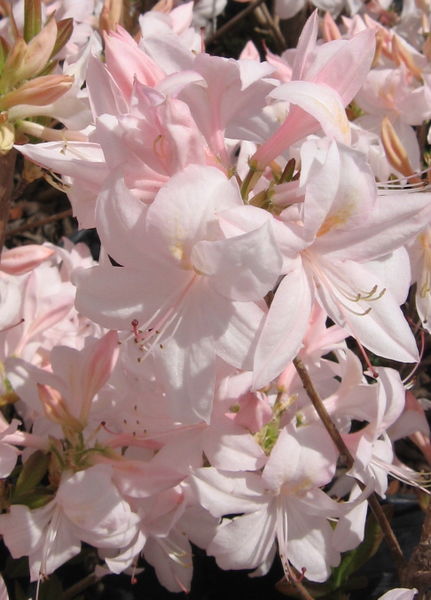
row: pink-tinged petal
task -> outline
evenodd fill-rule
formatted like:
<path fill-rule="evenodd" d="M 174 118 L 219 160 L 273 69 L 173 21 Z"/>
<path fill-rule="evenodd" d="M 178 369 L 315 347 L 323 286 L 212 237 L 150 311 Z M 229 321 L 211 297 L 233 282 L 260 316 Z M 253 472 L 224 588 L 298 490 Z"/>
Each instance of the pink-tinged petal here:
<path fill-rule="evenodd" d="M 268 499 L 264 492 L 264 486 L 259 476 L 254 473 L 243 473 L 221 472 L 212 467 L 195 469 L 188 482 L 192 490 L 202 506 L 208 510 L 214 517 L 221 517 L 226 514 L 241 513 L 250 513 L 261 510 L 263 505 L 267 505 Z"/>
<path fill-rule="evenodd" d="M 321 263 L 323 278 L 320 285 L 316 286 L 316 291 L 319 301 L 333 320 L 340 326 L 345 328 L 365 346 L 378 355 L 402 362 L 416 362 L 418 358 L 418 353 L 414 337 L 402 312 L 394 298 L 374 274 L 368 272 L 363 265 L 349 261 L 333 261 L 325 258 L 325 261 Z"/>
<path fill-rule="evenodd" d="M 301 163 L 303 167 L 301 174 L 304 179 L 306 187 L 306 193 L 304 202 L 302 207 L 303 211 L 303 216 L 304 228 L 308 235 L 310 241 L 312 241 L 329 214 L 340 184 L 341 174 L 340 165 L 341 159 L 338 145 L 334 142 L 330 144 L 323 162 L 316 160 L 316 154 L 319 148 L 318 144 L 313 140 L 305 142 L 302 146 L 301 151 Z"/>
<path fill-rule="evenodd" d="M 308 326 L 308 320 L 311 312 L 313 288 L 312 283 L 299 261 L 296 268 L 286 275 L 281 282 L 275 294 L 257 344 L 254 362 L 254 378 L 253 385 L 254 389 L 258 389 L 266 385 L 273 379 L 278 376 L 299 351 Z"/>
<path fill-rule="evenodd" d="M 151 460 L 147 462 L 127 459 L 123 461 L 114 461 L 113 466 L 113 479 L 117 488 L 123 496 L 129 496 L 133 498 L 145 498 L 153 496 L 160 492 L 171 488 L 179 483 L 184 479 L 184 475 L 176 470 L 172 464 L 167 464 L 161 465 L 159 461 Z"/>
<path fill-rule="evenodd" d="M 375 32 L 369 29 L 359 33 L 349 40 L 337 40 L 320 46 L 317 52 L 316 60 L 307 72 L 307 78 L 317 83 L 323 83 L 336 90 L 341 97 L 345 106 L 354 98 L 363 84 L 370 69 L 375 50 Z"/>
<path fill-rule="evenodd" d="M 283 84 L 270 93 L 270 97 L 276 100 L 283 100 L 288 102 L 297 106 L 318 121 L 325 134 L 336 139 L 337 141 L 348 144 L 350 143 L 350 129 L 349 124 L 341 97 L 334 89 L 323 83 L 318 83 L 307 81 L 293 81 Z"/>
<path fill-rule="evenodd" d="M 107 266 L 76 270 L 74 274 L 74 281 L 77 285 L 76 306 L 77 310 L 97 322 L 111 329 L 120 329 L 131 330 L 131 324 L 134 319 L 138 319 L 138 325 L 142 325 L 159 311 L 162 302 L 174 301 L 180 295 L 183 288 L 188 285 L 191 275 L 179 269 L 173 269 L 166 273 L 162 273 L 151 264 L 143 262 L 140 269 L 113 267 Z"/>
<path fill-rule="evenodd" d="M 19 453 L 19 450 L 13 446 L 4 443 L 0 443 L 0 478 L 5 478 L 9 476 L 16 464 Z"/>
<path fill-rule="evenodd" d="M 225 418 L 218 428 L 210 426 L 205 433 L 203 445 L 203 449 L 212 466 L 220 470 L 233 471 L 250 471 L 259 469 L 264 463 L 266 459 L 264 452 L 251 435 L 239 426 Z"/>
<path fill-rule="evenodd" d="M 388 194 L 378 198 L 368 221 L 362 225 L 358 224 L 354 229 L 344 231 L 338 230 L 333 234 L 321 235 L 316 245 L 321 252 L 342 260 L 348 259 L 363 262 L 381 257 L 401 247 L 423 229 L 425 223 L 429 222 L 431 210 L 431 193 L 411 193 Z"/>
<path fill-rule="evenodd" d="M 210 298 L 213 314 L 224 314 L 225 324 L 225 328 L 223 332 L 219 332 L 215 340 L 215 346 L 216 354 L 230 365 L 245 370 L 252 370 L 253 364 L 254 353 L 257 341 L 257 337 L 262 325 L 265 314 L 263 310 L 256 304 L 252 302 L 231 302 L 217 294 L 212 294 Z"/>
<path fill-rule="evenodd" d="M 5 330 L 18 323 L 22 300 L 22 294 L 20 289 L 16 283 L 12 280 L 0 279 L 0 298 L 2 310 L 0 318 L 0 331 Z"/>
<path fill-rule="evenodd" d="M 367 269 L 373 272 L 391 292 L 399 305 L 402 305 L 406 301 L 408 292 L 412 281 L 410 263 L 408 252 L 404 247 L 401 247 L 391 253 L 380 258 L 367 262 Z"/>
<path fill-rule="evenodd" d="M 89 396 L 93 397 L 107 381 L 111 374 L 118 358 L 119 344 L 117 331 L 110 331 L 99 340 L 87 348 L 82 352 L 83 356 L 84 368 L 82 373 L 83 379 L 82 384 L 87 390 Z"/>
<path fill-rule="evenodd" d="M 128 112 L 128 108 L 127 103 L 112 75 L 101 61 L 93 56 L 89 56 L 86 78 L 86 86 L 94 119 L 103 114 L 118 115 Z"/>
<path fill-rule="evenodd" d="M 317 8 L 307 20 L 298 39 L 293 67 L 292 78 L 295 79 L 304 79 L 306 74 L 306 70 L 310 63 L 317 45 L 317 39 L 319 24 L 319 18 Z"/>
<path fill-rule="evenodd" d="M 419 441 L 423 436 L 429 436 L 430 432 L 430 428 L 423 408 L 419 400 L 413 395 L 411 391 L 407 391 L 405 395 L 405 404 L 404 411 L 391 427 L 388 429 L 388 433 L 392 441 L 395 441 L 413 433 L 418 432 L 418 436 Z"/>
<path fill-rule="evenodd" d="M 108 174 L 103 153 L 101 147 L 97 144 L 86 142 L 77 142 L 70 141 L 66 142 L 49 142 L 38 144 L 27 144 L 17 147 L 22 154 L 36 163 L 59 174 L 73 177 L 89 191 L 98 193 L 104 180 Z"/>
<path fill-rule="evenodd" d="M 242 203 L 238 188 L 234 180 L 228 180 L 226 176 L 216 168 L 197 165 L 189 165 L 183 171 L 172 177 L 166 185 L 161 188 L 147 213 L 147 230 L 149 235 L 154 237 L 152 243 L 157 244 L 154 251 L 166 256 L 177 265 L 184 259 L 188 257 L 194 244 L 200 240 L 213 238 L 217 212 L 243 204 Z"/>
<path fill-rule="evenodd" d="M 181 532 L 176 528 L 171 531 L 168 536 L 161 539 L 151 536 L 145 546 L 143 554 L 146 560 L 154 567 L 157 577 L 160 582 L 169 592 L 176 593 L 183 592 L 187 593 L 190 591 L 193 569 L 192 548 L 185 534 Z"/>
<path fill-rule="evenodd" d="M 368 503 L 365 498 L 362 502 L 354 503 L 353 508 L 340 518 L 334 532 L 333 543 L 335 548 L 341 552 L 345 552 L 357 547 L 364 538 L 364 531 L 368 507 Z M 359 496 L 360 492 L 359 487 L 355 485 L 349 500 L 354 500 Z"/>
<path fill-rule="evenodd" d="M 251 159 L 251 163 L 262 169 L 294 143 L 308 135 L 317 131 L 322 128 L 326 135 L 344 143 L 350 144 L 350 126 L 340 97 L 337 92 L 328 86 L 306 81 L 292 81 L 282 85 L 269 95 L 276 100 L 282 100 L 292 104 L 285 120 L 279 129 L 261 145 Z"/>
<path fill-rule="evenodd" d="M 185 531 L 191 542 L 201 548 L 206 548 L 214 536 L 219 520 L 211 515 L 211 514 L 199 505 L 194 505 L 186 508 L 180 522 L 182 531 Z"/>
<path fill-rule="evenodd" d="M 406 395 L 406 391 L 398 371 L 388 367 L 383 367 L 378 369 L 379 410 L 379 417 L 376 424 L 376 437 L 385 432 L 401 415 L 405 407 Z"/>
<path fill-rule="evenodd" d="M 55 254 L 55 250 L 46 246 L 31 244 L 29 245 L 21 246 L 11 249 L 6 249 L 2 252 L 0 268 L 0 271 L 10 274 L 19 275 L 32 270 L 40 264 L 51 257 Z"/>
<path fill-rule="evenodd" d="M 313 516 L 303 510 L 301 500 L 289 498 L 285 503 L 288 514 L 288 527 L 287 556 L 289 560 L 298 571 L 306 568 L 305 575 L 311 581 L 325 582 L 331 572 L 331 567 L 336 566 L 340 560 L 340 555 L 334 548 L 332 542 L 333 531 L 327 519 Z"/>
<path fill-rule="evenodd" d="M 219 216 L 219 224 L 225 236 L 230 238 L 255 229 L 265 223 L 268 217 L 268 213 L 260 208 L 249 205 L 245 206 L 241 206 L 221 212 Z M 296 256 L 299 251 L 304 249 L 308 244 L 303 238 L 302 228 L 295 227 L 290 224 L 287 228 L 284 222 L 273 217 L 271 221 L 275 238 L 279 249 L 283 256 L 285 262 L 282 272 L 288 272 L 291 265 L 291 258 Z"/>
<path fill-rule="evenodd" d="M 252 513 L 229 520 L 224 520 L 220 526 L 214 538 L 207 548 L 207 553 L 215 557 L 217 564 L 223 569 L 246 569 L 255 568 L 265 561 L 272 550 L 274 545 L 276 516 L 273 506 L 271 504 Z"/>
<path fill-rule="evenodd" d="M 5 583 L 2 577 L 0 575 L 0 600 L 9 600 L 9 597 L 8 592 Z"/>
<path fill-rule="evenodd" d="M 126 546 L 132 542 L 137 534 L 139 518 L 131 509 L 129 505 L 120 494 L 112 480 L 112 472 L 110 467 L 106 465 L 96 465 L 83 471 L 79 471 L 63 480 L 58 490 L 56 500 L 60 504 L 65 515 L 73 525 L 82 540 L 97 547 L 114 548 L 118 549 Z"/>
<path fill-rule="evenodd" d="M 170 413 L 175 421 L 189 423 L 201 421 L 209 422 L 215 390 L 215 351 L 212 336 L 212 318 L 207 314 L 205 304 L 206 294 L 197 289 L 189 294 L 182 309 L 181 322 L 175 333 L 175 335 L 155 348 L 158 373 L 165 383 L 166 398 L 170 408 Z"/>
<path fill-rule="evenodd" d="M 209 277 L 209 284 L 213 289 L 227 298 L 240 301 L 259 300 L 271 289 L 280 273 L 282 262 L 281 255 L 277 247 L 269 218 L 263 225 L 253 231 L 232 238 L 212 242 L 203 240 L 194 245 L 191 255 L 191 259 L 195 269 Z"/>
<path fill-rule="evenodd" d="M 27 301 L 24 305 L 24 325 L 25 333 L 19 345 L 15 350 L 18 355 L 27 341 L 31 338 L 49 329 L 66 318 L 73 308 L 73 286 L 64 284 L 63 290 L 57 294 L 53 294 L 49 299 L 44 300 L 44 312 L 36 312 L 40 307 L 37 303 L 38 282 L 36 277 L 37 271 L 33 271 L 31 275 L 26 289 Z M 29 299 L 33 294 L 33 298 Z M 32 299 L 34 304 L 32 305 Z"/>
<path fill-rule="evenodd" d="M 99 555 L 104 559 L 111 573 L 120 574 L 132 565 L 134 559 L 139 555 L 143 548 L 147 539 L 147 537 L 139 530 L 134 541 L 130 545 L 118 552 L 114 552 L 109 549 L 104 551 L 99 551 Z"/>
<path fill-rule="evenodd" d="M 0 516 L 0 533 L 3 535 L 4 541 L 14 559 L 23 556 L 27 556 L 36 551 L 41 544 L 44 532 L 46 531 L 54 509 L 54 503 L 51 502 L 41 508 L 30 510 L 27 506 L 21 505 L 12 505 L 9 512 Z"/>
<path fill-rule="evenodd" d="M 106 183 L 103 190 L 98 197 L 96 207 L 96 222 L 98 231 L 105 249 L 114 260 L 124 266 L 138 268 L 142 265 L 142 253 L 145 252 L 143 235 L 147 208 L 145 204 L 133 195 L 127 187 L 123 179 L 114 174 Z"/>
<path fill-rule="evenodd" d="M 377 600 L 413 600 L 418 592 L 419 591 L 415 588 L 410 589 L 406 588 L 397 588 L 387 592 Z"/>
<path fill-rule="evenodd" d="M 31 579 L 39 578 L 39 572 L 36 573 L 36 567 L 39 561 L 40 556 L 40 568 L 44 573 L 49 574 L 53 573 L 56 569 L 78 554 L 81 549 L 81 542 L 74 527 L 63 514 L 61 508 L 57 506 L 54 511 L 52 517 L 51 522 L 46 531 L 43 546 L 38 549 L 35 556 L 36 560 L 31 571 Z"/>
<path fill-rule="evenodd" d="M 313 424 L 300 427 L 296 430 L 292 428 L 285 428 L 281 431 L 262 474 L 262 479 L 266 487 L 277 490 L 284 486 L 285 492 L 290 495 L 295 493 L 296 486 L 304 484 L 308 487 L 316 487 L 327 484 L 334 475 L 337 456 L 337 452 L 334 445 L 325 429 L 319 424 Z M 288 455 L 290 460 L 285 460 Z"/>
<path fill-rule="evenodd" d="M 155 61 L 159 67 L 166 73 L 166 77 L 157 85 L 158 89 L 163 88 L 166 92 L 166 86 L 173 75 L 180 75 L 193 68 L 195 53 L 184 46 L 176 35 L 166 35 L 160 36 L 153 35 L 149 38 L 144 35 L 139 44 L 142 51 Z"/>
<path fill-rule="evenodd" d="M 144 52 L 141 50 L 133 38 L 123 28 L 118 27 L 116 32 L 111 32 L 104 37 L 105 45 L 106 66 L 126 99 L 130 98 L 133 82 L 135 78 L 142 83 L 151 87 L 155 87 L 158 82 L 164 79 L 165 75 L 158 65 Z"/>

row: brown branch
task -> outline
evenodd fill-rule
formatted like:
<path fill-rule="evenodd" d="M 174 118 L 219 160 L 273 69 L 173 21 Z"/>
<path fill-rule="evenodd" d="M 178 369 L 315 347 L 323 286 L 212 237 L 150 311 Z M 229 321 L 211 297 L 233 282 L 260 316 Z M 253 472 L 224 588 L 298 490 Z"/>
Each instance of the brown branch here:
<path fill-rule="evenodd" d="M 91 574 L 82 579 L 64 591 L 61 597 L 61 600 L 71 600 L 87 589 L 93 585 L 97 583 L 100 578 L 94 574 L 96 573 L 91 573 Z"/>
<path fill-rule="evenodd" d="M 0 156 L 0 253 L 1 253 L 4 243 L 6 235 L 6 228 L 9 216 L 10 199 L 12 194 L 16 157 L 17 154 L 15 149 L 13 149 L 6 154 Z"/>
<path fill-rule="evenodd" d="M 29 222 L 19 227 L 9 230 L 6 234 L 6 238 L 13 237 L 13 236 L 39 227 L 61 219 L 73 215 L 72 209 L 68 209 L 63 211 L 39 220 L 35 221 Z"/>
<path fill-rule="evenodd" d="M 236 15 L 220 28 L 205 41 L 206 47 L 212 44 L 218 39 L 235 26 L 244 18 L 255 10 L 255 8 L 261 5 L 265 0 L 253 0 L 246 8 Z"/>
<path fill-rule="evenodd" d="M 286 41 L 282 33 L 278 24 L 273 17 L 270 12 L 266 4 L 264 3 L 256 9 L 261 12 L 263 18 L 270 30 L 273 37 L 279 53 L 283 52 L 286 48 Z"/>
<path fill-rule="evenodd" d="M 300 358 L 296 357 L 293 361 L 294 365 L 301 380 L 305 390 L 322 422 L 339 452 L 346 464 L 348 471 L 354 466 L 354 458 L 347 447 L 338 430 L 328 413 L 324 404 L 314 386 L 306 368 Z M 375 517 L 381 528 L 401 579 L 404 562 L 404 557 L 398 541 L 382 508 L 376 494 L 373 492 L 368 498 L 368 503 Z M 358 480 L 358 485 L 363 489 L 366 487 Z"/>

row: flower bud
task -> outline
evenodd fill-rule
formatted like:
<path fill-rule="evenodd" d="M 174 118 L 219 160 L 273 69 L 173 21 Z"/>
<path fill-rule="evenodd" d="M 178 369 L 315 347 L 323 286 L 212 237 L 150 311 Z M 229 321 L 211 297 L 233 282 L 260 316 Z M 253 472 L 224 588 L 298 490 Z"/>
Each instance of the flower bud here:
<path fill-rule="evenodd" d="M 20 82 L 36 76 L 44 69 L 51 55 L 54 48 L 57 36 L 57 23 L 52 16 L 41 31 L 27 44 L 23 38 L 19 38 L 11 49 L 5 62 L 4 68 L 0 82 L 0 87 L 5 91 L 14 87 Z"/>
<path fill-rule="evenodd" d="M 20 104 L 25 104 L 29 105 L 42 106 L 50 104 L 58 99 L 72 86 L 74 78 L 72 76 L 58 75 L 47 75 L 36 78 L 25 83 L 17 89 L 12 91 L 0 98 L 0 110 L 4 110 Z"/>

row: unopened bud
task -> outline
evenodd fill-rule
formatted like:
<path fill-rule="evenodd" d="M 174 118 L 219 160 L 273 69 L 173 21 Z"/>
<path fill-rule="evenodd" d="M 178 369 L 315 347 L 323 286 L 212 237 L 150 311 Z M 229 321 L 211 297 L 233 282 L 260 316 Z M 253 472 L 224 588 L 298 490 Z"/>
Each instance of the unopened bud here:
<path fill-rule="evenodd" d="M 381 137 L 386 156 L 390 165 L 403 175 L 409 178 L 410 183 L 420 183 L 421 181 L 419 177 L 414 177 L 414 171 L 410 163 L 406 150 L 388 117 L 385 117 L 382 122 L 381 129 Z"/>
<path fill-rule="evenodd" d="M 23 104 L 39 106 L 50 104 L 62 96 L 65 92 L 69 90 L 73 83 L 74 78 L 72 76 L 58 75 L 46 75 L 31 80 L 23 84 L 16 90 L 12 91 L 0 98 L 0 109 L 5 110 L 17 105 Z"/>
<path fill-rule="evenodd" d="M 123 4 L 122 0 L 105 0 L 104 5 L 100 14 L 99 21 L 99 29 L 102 31 L 115 31 L 117 25 L 121 24 L 122 20 L 122 16 Z"/>
<path fill-rule="evenodd" d="M 333 18 L 329 12 L 326 12 L 323 19 L 322 30 L 323 36 L 326 42 L 332 41 L 337 39 L 341 39 L 341 33 Z"/>
<path fill-rule="evenodd" d="M 411 73 L 415 77 L 420 81 L 422 81 L 422 71 L 416 64 L 413 57 L 409 51 L 400 40 L 400 38 L 396 35 L 394 35 L 392 41 L 392 48 L 393 60 L 398 64 L 403 63 Z"/>
<path fill-rule="evenodd" d="M 37 385 L 40 402 L 47 417 L 51 421 L 69 429 L 76 431 L 82 431 L 83 427 L 79 420 L 71 415 L 64 400 L 59 391 L 47 385 L 38 384 Z"/>
<path fill-rule="evenodd" d="M 23 38 L 19 38 L 11 49 L 5 62 L 1 80 L 1 88 L 5 91 L 14 87 L 20 82 L 36 76 L 44 69 L 51 56 L 57 37 L 57 25 L 55 20 L 52 16 L 48 21 L 44 28 L 27 44 Z"/>

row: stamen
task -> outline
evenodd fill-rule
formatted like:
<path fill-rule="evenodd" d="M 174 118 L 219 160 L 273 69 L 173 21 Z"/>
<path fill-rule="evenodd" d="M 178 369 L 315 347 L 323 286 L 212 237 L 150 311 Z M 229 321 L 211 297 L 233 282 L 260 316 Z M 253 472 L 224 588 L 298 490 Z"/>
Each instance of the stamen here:
<path fill-rule="evenodd" d="M 383 469 L 393 477 L 406 484 L 419 489 L 429 495 L 431 495 L 429 488 L 431 488 L 431 478 L 430 480 L 431 473 L 419 473 L 407 467 L 403 467 L 388 463 L 373 455 L 372 461 L 375 465 Z"/>
<path fill-rule="evenodd" d="M 419 358 L 417 362 L 413 368 L 410 372 L 402 381 L 403 385 L 406 386 L 409 381 L 417 370 L 422 361 L 423 356 L 425 348 L 425 333 L 422 327 L 419 331 L 420 337 L 420 349 Z"/>
<path fill-rule="evenodd" d="M 423 178 L 425 176 L 429 176 L 431 172 L 431 167 L 428 167 L 420 171 L 400 178 L 396 178 L 381 182 L 377 182 L 377 187 L 381 196 L 394 191 L 404 191 L 407 193 L 413 191 L 428 191 L 431 187 L 430 182 Z"/>

